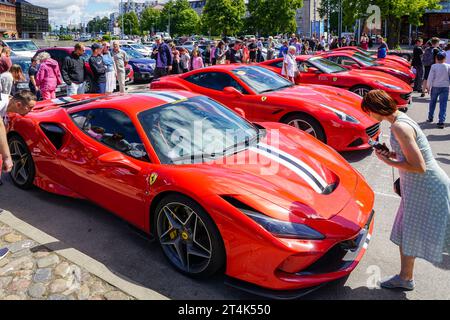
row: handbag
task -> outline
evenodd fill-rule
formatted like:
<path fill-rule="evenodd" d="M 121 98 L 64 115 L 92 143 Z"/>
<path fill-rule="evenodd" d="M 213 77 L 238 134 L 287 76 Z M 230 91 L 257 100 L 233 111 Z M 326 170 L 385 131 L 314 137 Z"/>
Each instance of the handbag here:
<path fill-rule="evenodd" d="M 395 193 L 401 197 L 401 191 L 400 182 L 400 178 L 398 178 L 394 183 L 394 185 L 393 183 Z"/>

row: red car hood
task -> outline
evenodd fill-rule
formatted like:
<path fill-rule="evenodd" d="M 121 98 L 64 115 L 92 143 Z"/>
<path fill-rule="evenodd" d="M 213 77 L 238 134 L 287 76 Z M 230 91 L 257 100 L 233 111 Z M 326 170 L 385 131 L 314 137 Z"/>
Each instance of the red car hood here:
<path fill-rule="evenodd" d="M 249 206 L 274 218 L 289 221 L 290 214 L 294 214 L 298 219 L 330 219 L 339 213 L 353 197 L 358 181 L 358 175 L 354 170 L 339 154 L 310 136 L 289 126 L 272 123 L 263 123 L 266 128 L 278 129 L 279 134 L 273 135 L 269 129 L 267 136 L 262 139 L 259 144 L 237 154 L 207 165 L 196 165 L 196 169 L 204 172 L 210 178 L 210 186 L 215 194 L 232 196 Z M 321 183 L 329 187 L 328 191 L 322 192 L 317 188 Z M 302 141 L 300 144 L 294 141 Z"/>
<path fill-rule="evenodd" d="M 327 86 L 320 85 L 302 84 L 303 85 L 298 85 L 278 91 L 270 92 L 264 95 L 270 98 L 285 98 L 291 100 L 299 100 L 304 103 L 306 101 L 315 105 L 322 104 L 336 109 L 358 118 L 367 117 L 361 109 L 361 104 L 362 98 L 355 94 L 350 93 L 346 90 Z"/>
<path fill-rule="evenodd" d="M 403 81 L 399 81 L 399 79 L 394 76 L 381 71 L 371 70 L 370 71 L 366 70 L 359 70 L 355 69 L 355 70 L 348 71 L 356 77 L 363 77 L 367 80 L 377 81 L 403 88 L 397 92 L 403 91 L 408 93 L 411 92 L 411 88 L 408 84 Z M 386 89 L 386 91 L 390 92 L 395 90 Z M 381 68 L 380 66 L 376 68 Z"/>

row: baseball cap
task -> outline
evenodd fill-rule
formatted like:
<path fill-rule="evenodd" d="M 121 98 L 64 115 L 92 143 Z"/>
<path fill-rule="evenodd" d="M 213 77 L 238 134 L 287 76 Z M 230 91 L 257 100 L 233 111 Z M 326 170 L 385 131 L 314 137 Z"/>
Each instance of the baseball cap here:
<path fill-rule="evenodd" d="M 160 35 L 156 35 L 155 38 L 155 40 L 161 40 L 162 39 Z"/>
<path fill-rule="evenodd" d="M 436 56 L 438 60 L 442 60 L 446 58 L 446 56 L 447 56 L 445 51 L 440 51 Z"/>
<path fill-rule="evenodd" d="M 102 47 L 99 43 L 95 43 L 93 44 L 92 44 L 91 48 L 92 50 L 101 49 Z"/>

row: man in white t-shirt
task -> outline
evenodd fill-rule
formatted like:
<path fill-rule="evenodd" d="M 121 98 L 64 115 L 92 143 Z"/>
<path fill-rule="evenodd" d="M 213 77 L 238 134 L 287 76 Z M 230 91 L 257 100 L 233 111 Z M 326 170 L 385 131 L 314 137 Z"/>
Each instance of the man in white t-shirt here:
<path fill-rule="evenodd" d="M 1 184 L 1 173 L 2 169 L 7 172 L 11 171 L 13 167 L 13 163 L 7 141 L 6 128 L 8 124 L 7 113 L 17 113 L 21 115 L 26 115 L 35 105 L 37 100 L 35 95 L 29 91 L 20 91 L 11 98 L 8 95 L 0 93 L 0 186 Z M 10 249 L 4 247 L 0 249 L 0 259 L 4 258 L 8 253 Z"/>
<path fill-rule="evenodd" d="M 0 94 L 0 169 L 6 172 L 11 172 L 13 165 L 7 141 L 6 131 L 7 123 L 8 125 L 7 113 L 17 113 L 21 115 L 26 115 L 35 105 L 37 100 L 35 95 L 29 91 L 20 91 L 11 98 L 5 94 Z"/>

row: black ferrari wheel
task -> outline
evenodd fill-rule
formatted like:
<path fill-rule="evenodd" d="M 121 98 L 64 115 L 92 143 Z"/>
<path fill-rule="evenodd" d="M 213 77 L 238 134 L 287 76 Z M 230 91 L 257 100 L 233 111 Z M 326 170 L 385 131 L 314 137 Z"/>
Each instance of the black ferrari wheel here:
<path fill-rule="evenodd" d="M 223 243 L 218 230 L 216 226 L 205 210 L 190 198 L 180 195 L 169 195 L 158 204 L 155 217 L 156 235 L 166 257 L 176 269 L 189 276 L 201 278 L 210 276 L 218 271 L 225 265 L 225 252 Z"/>
<path fill-rule="evenodd" d="M 350 90 L 350 91 L 362 97 L 363 97 L 372 90 L 372 89 L 366 86 L 357 86 L 351 89 Z"/>
<path fill-rule="evenodd" d="M 283 120 L 283 123 L 287 124 L 303 131 L 313 136 L 322 142 L 326 142 L 326 137 L 324 131 L 318 121 L 312 117 L 308 115 L 304 114 L 296 114 L 291 116 L 290 116 Z"/>
<path fill-rule="evenodd" d="M 32 157 L 24 140 L 20 137 L 14 134 L 9 140 L 9 148 L 11 153 L 11 157 L 13 162 L 13 168 L 10 175 L 14 184 L 18 187 L 22 189 L 30 189 L 33 185 L 34 180 L 35 176 L 35 166 Z"/>

